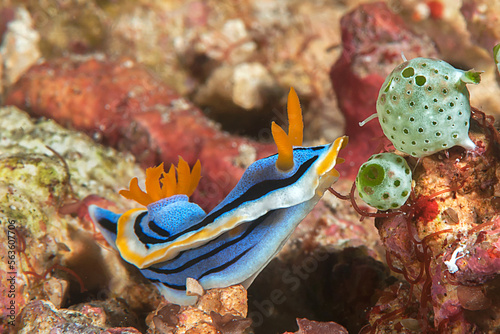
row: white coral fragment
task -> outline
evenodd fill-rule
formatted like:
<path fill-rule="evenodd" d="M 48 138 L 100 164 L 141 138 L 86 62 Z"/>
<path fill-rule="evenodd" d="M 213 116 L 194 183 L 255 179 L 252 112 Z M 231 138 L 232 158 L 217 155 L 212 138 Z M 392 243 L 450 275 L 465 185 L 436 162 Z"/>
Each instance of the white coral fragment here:
<path fill-rule="evenodd" d="M 466 247 L 462 245 L 458 247 L 457 247 L 453 253 L 449 261 L 444 261 L 444 263 L 447 267 L 449 272 L 452 274 L 456 273 L 459 269 L 456 263 L 456 261 L 464 257 L 466 255 L 462 252 L 464 252 L 465 248 Z M 458 256 L 459 253 L 462 253 L 462 256 Z"/>

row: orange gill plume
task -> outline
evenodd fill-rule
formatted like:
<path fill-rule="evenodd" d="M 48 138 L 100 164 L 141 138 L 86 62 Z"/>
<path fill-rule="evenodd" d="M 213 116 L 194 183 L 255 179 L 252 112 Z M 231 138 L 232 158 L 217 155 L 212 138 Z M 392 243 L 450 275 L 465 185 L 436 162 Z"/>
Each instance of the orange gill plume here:
<path fill-rule="evenodd" d="M 163 163 L 156 167 L 146 169 L 145 193 L 139 186 L 137 176 L 130 181 L 129 189 L 120 190 L 119 193 L 124 197 L 128 199 L 134 200 L 143 206 L 147 206 L 164 198 L 182 194 L 191 196 L 196 188 L 201 177 L 201 165 L 199 159 L 190 170 L 188 163 L 180 157 L 177 169 L 173 163 L 168 172 L 165 172 Z"/>

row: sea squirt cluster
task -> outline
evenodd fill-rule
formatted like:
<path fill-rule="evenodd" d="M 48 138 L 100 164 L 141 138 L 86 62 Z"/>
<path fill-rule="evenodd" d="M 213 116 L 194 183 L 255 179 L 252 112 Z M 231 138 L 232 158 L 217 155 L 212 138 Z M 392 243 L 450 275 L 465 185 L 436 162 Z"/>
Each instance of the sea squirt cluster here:
<path fill-rule="evenodd" d="M 370 312 L 370 324 L 363 329 L 362 333 L 379 333 L 395 328 L 405 331 L 449 333 L 476 332 L 494 325 L 492 305 L 498 302 L 496 296 L 500 259 L 498 255 L 499 205 L 494 194 L 498 193 L 499 135 L 493 124 L 493 119 L 470 105 L 466 83 L 479 83 L 479 72 L 457 70 L 441 60 L 418 58 L 402 63 L 389 75 L 381 88 L 377 104 L 377 111 L 382 129 L 397 149 L 409 156 L 384 153 L 373 156 L 359 170 L 356 184 L 360 197 L 368 204 L 380 210 L 397 209 L 384 212 L 370 213 L 357 209 L 360 214 L 376 218 L 375 222 L 386 250 L 386 261 L 392 272 L 402 277 L 404 283 L 399 282 L 393 285 Z M 394 159 L 400 159 L 407 167 L 406 160 L 411 161 L 413 173 L 408 173 L 415 183 L 404 203 L 390 207 L 382 205 L 391 195 L 387 189 L 396 190 L 394 182 L 383 183 L 389 169 L 381 167 L 391 165 L 392 174 L 403 167 L 394 165 Z M 356 208 L 352 191 L 350 197 Z M 428 321 L 431 315 L 435 321 Z M 465 150 L 452 146 L 462 146 Z M 442 154 L 432 154 L 445 150 Z"/>
<path fill-rule="evenodd" d="M 424 157 L 457 145 L 472 151 L 476 146 L 469 136 L 471 108 L 466 83 L 480 83 L 480 73 L 472 70 L 468 71 L 459 70 L 442 60 L 425 58 L 415 58 L 399 65 L 388 75 L 380 89 L 376 107 L 378 112 L 359 124 L 362 126 L 377 115 L 384 134 L 398 150 L 414 157 Z M 356 180 L 356 184 L 360 197 L 368 204 L 380 210 L 397 209 L 405 203 L 411 193 L 411 172 L 405 160 L 392 153 L 384 153 L 373 156 L 360 167 Z M 398 190 L 402 179 L 392 179 L 401 171 L 405 171 L 406 176 L 403 191 Z M 378 159 L 376 164 L 369 160 Z"/>

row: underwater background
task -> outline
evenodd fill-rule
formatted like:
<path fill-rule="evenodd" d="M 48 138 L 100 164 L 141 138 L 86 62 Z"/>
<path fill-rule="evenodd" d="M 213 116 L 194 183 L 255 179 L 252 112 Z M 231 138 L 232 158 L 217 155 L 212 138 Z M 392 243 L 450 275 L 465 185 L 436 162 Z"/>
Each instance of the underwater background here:
<path fill-rule="evenodd" d="M 494 333 L 500 326 L 500 84 L 498 58 L 500 2 L 484 0 L 371 1 L 351 0 L 201 0 L 197 1 L 159 0 L 59 0 L 25 1 L 0 1 L 0 299 L 0 333 L 302 333 Z M 270 126 L 273 121 L 287 129 L 287 97 L 291 86 L 298 94 L 303 115 L 304 146 L 326 145 L 345 134 L 350 142 L 338 155 L 346 161 L 336 167 L 341 177 L 297 227 L 279 253 L 246 289 L 240 285 L 192 292 L 200 298 L 194 306 L 170 304 L 135 266 L 124 261 L 93 224 L 87 208 L 93 204 L 121 213 L 139 206 L 118 194 L 136 176 L 143 188 L 148 167 L 177 164 L 180 155 L 191 166 L 201 161 L 200 183 L 190 198 L 208 213 L 231 192 L 251 164 L 277 152 Z M 396 85 L 403 97 L 412 92 L 386 78 L 399 68 L 406 79 L 407 61 L 419 57 L 441 59 L 462 73 L 478 73 L 477 78 L 451 85 L 433 80 L 433 94 L 459 94 L 471 116 L 466 117 L 469 147 L 450 145 L 435 153 L 421 156 L 404 151 L 402 143 L 393 143 L 377 119 L 361 127 L 359 123 L 377 112 L 379 93 Z M 406 184 L 410 188 L 397 208 L 378 210 L 362 201 L 353 185 L 361 165 L 374 154 L 393 151 L 400 166 L 412 170 Z M 462 109 L 447 102 L 447 116 L 457 118 Z M 435 127 L 440 134 L 455 128 L 455 122 Z M 438 96 L 429 94 L 417 101 L 424 104 Z M 436 140 L 435 131 L 424 140 Z"/>

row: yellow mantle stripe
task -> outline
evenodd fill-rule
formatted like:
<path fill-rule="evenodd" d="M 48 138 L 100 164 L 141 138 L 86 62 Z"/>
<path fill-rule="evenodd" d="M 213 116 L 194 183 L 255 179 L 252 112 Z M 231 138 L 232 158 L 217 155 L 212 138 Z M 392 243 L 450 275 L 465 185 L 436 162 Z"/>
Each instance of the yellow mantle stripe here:
<path fill-rule="evenodd" d="M 348 136 L 344 136 L 336 139 L 332 146 L 323 160 L 317 167 L 316 171 L 318 175 L 322 175 L 331 170 L 335 165 L 338 154 L 340 149 L 344 148 L 348 141 Z"/>
<path fill-rule="evenodd" d="M 168 245 L 156 250 L 148 249 L 144 245 L 135 234 L 133 230 L 134 219 L 129 218 L 135 212 L 144 210 L 142 209 L 132 209 L 123 214 L 118 221 L 118 230 L 116 242 L 117 247 L 121 255 L 124 259 L 142 269 L 151 265 L 170 259 L 177 255 L 180 251 L 194 247 L 202 243 L 206 240 L 212 240 L 214 235 L 219 235 L 222 230 L 230 230 L 237 226 L 238 222 L 242 221 L 242 217 L 233 217 L 220 227 L 214 228 L 207 227 L 187 237 L 183 240 L 176 240 Z M 127 232 L 133 237 L 127 236 Z"/>

